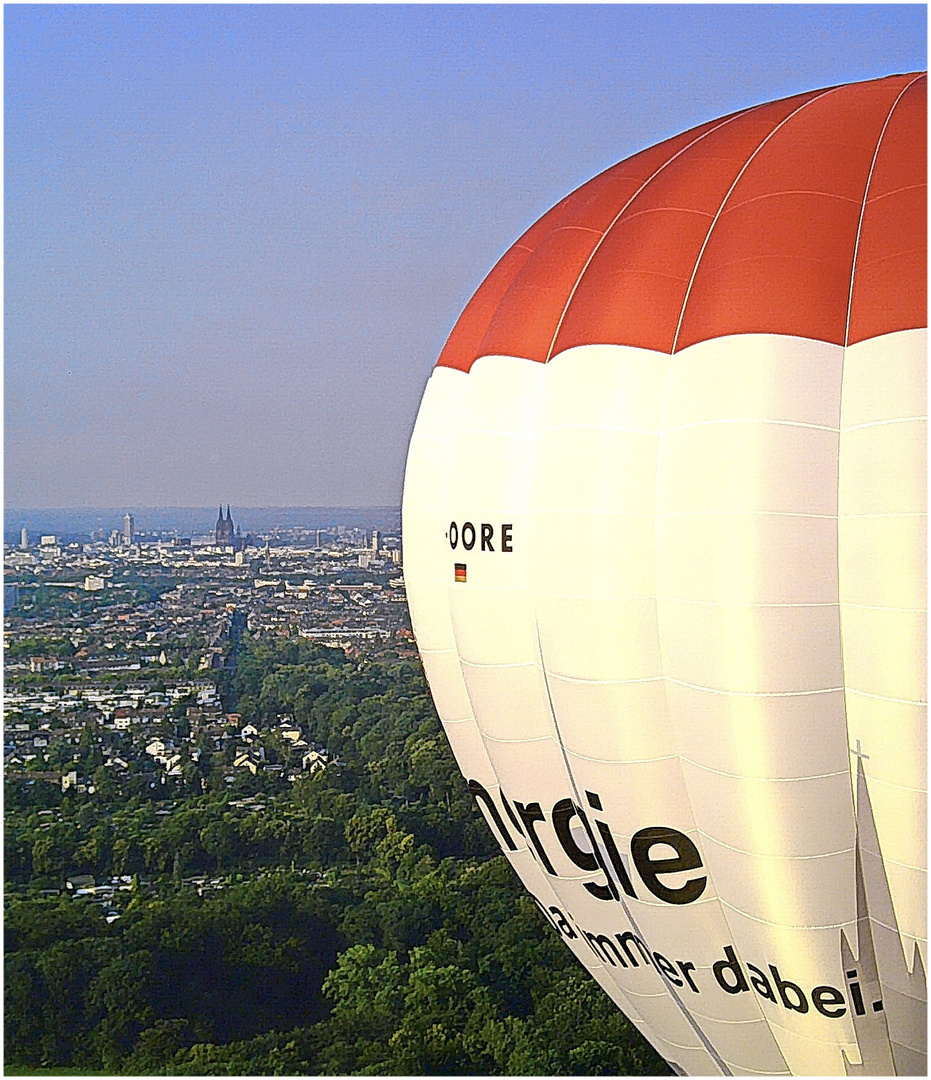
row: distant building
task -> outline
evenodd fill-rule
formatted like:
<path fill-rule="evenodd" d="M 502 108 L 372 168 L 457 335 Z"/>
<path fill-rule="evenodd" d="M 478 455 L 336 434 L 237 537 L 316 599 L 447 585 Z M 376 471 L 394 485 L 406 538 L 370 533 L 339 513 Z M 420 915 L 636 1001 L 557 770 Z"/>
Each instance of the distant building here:
<path fill-rule="evenodd" d="M 371 547 L 373 554 L 377 556 L 379 554 L 380 546 L 380 535 L 378 530 L 373 530 L 372 536 Z"/>
<path fill-rule="evenodd" d="M 122 541 L 125 546 L 131 546 L 133 542 L 134 528 L 134 519 L 128 512 L 123 517 L 122 532 Z"/>
<path fill-rule="evenodd" d="M 28 550 L 28 534 L 25 526 L 21 528 L 20 549 L 22 550 Z"/>
<path fill-rule="evenodd" d="M 224 548 L 233 548 L 234 552 L 242 550 L 244 546 L 241 535 L 241 530 L 234 525 L 229 504 L 227 508 L 225 519 L 223 515 L 222 505 L 220 505 L 218 518 L 215 528 L 215 540 L 216 546 Z"/>
<path fill-rule="evenodd" d="M 29 668 L 31 673 L 35 673 L 60 670 L 66 665 L 58 657 L 44 657 L 34 656 L 29 658 Z"/>
<path fill-rule="evenodd" d="M 66 889 L 73 891 L 79 889 L 93 888 L 95 885 L 95 878 L 90 875 L 72 875 L 66 879 Z M 77 782 L 77 772 L 71 772 L 62 777 L 62 786 L 65 790 L 67 776 L 67 786 L 76 786 Z"/>
<path fill-rule="evenodd" d="M 40 537 L 39 552 L 39 556 L 44 559 L 56 557 L 61 554 L 61 548 L 58 542 L 58 538 L 53 535 L 44 535 Z"/>
<path fill-rule="evenodd" d="M 227 519 L 223 517 L 222 503 L 219 508 L 218 518 L 215 528 L 215 543 L 219 547 L 231 546 L 234 530 L 229 505 L 227 508 Z"/>

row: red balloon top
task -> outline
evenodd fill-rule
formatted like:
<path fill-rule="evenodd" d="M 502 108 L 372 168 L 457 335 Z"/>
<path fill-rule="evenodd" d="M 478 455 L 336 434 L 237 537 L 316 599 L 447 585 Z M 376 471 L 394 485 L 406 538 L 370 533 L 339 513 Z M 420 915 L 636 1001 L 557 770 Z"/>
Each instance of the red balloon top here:
<path fill-rule="evenodd" d="M 754 107 L 688 131 L 613 166 L 566 197 L 539 220 L 505 253 L 469 302 L 447 341 L 437 364 L 467 371 L 479 356 L 504 354 L 542 362 L 565 349 L 584 344 L 623 344 L 671 353 L 706 339 L 739 333 L 778 333 L 843 345 L 926 324 L 926 75 L 912 73 L 821 90 Z"/>

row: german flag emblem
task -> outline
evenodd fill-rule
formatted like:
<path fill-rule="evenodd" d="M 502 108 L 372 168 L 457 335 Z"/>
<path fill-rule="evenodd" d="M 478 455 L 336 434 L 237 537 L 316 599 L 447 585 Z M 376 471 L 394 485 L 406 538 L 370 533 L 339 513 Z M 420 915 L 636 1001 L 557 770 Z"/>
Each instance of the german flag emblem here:
<path fill-rule="evenodd" d="M 456 563 L 454 566 L 454 580 L 458 583 L 465 583 L 467 580 L 466 564 L 462 563 Z"/>

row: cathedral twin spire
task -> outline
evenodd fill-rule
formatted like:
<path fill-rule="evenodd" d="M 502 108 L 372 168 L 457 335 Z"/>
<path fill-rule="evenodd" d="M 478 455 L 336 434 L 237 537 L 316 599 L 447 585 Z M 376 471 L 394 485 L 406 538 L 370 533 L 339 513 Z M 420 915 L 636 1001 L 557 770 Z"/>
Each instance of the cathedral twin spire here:
<path fill-rule="evenodd" d="M 224 520 L 222 505 L 220 503 L 218 519 L 215 528 L 215 539 L 217 546 L 227 547 L 234 546 L 235 538 L 235 533 L 229 504 L 227 507 L 227 515 Z"/>

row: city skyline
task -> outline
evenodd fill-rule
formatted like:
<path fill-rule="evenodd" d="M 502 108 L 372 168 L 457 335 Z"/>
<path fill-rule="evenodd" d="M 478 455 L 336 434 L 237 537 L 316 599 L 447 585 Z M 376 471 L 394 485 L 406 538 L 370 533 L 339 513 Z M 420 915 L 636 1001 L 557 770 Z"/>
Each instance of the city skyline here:
<path fill-rule="evenodd" d="M 4 523 L 4 542 L 16 545 L 24 528 L 32 542 L 37 542 L 43 534 L 86 540 L 97 534 L 102 538 L 122 529 L 126 513 L 133 518 L 135 532 L 141 535 L 201 537 L 215 533 L 218 507 L 149 507 L 125 506 L 119 507 L 93 508 L 7 508 Z M 384 534 L 398 534 L 400 530 L 400 507 L 234 507 L 234 524 L 242 527 L 244 533 L 269 534 L 299 530 L 327 530 L 339 527 L 378 531 Z"/>
<path fill-rule="evenodd" d="M 752 104 L 827 85 L 926 66 L 926 8 L 916 5 L 428 5 L 304 6 L 12 5 L 5 10 L 7 204 L 6 505 L 41 509 L 216 505 L 216 494 L 235 507 L 398 506 L 408 439 L 427 377 L 464 304 L 499 256 L 547 208 L 610 164 L 689 127 Z"/>

